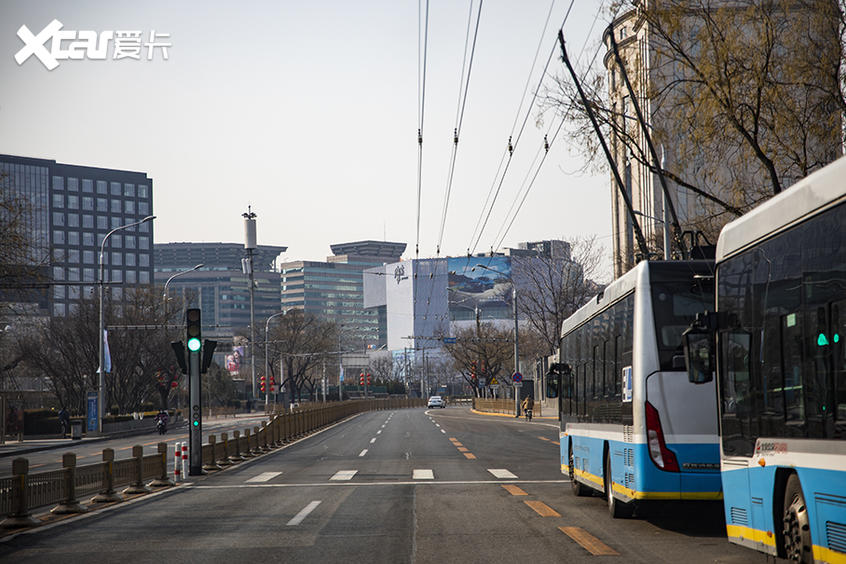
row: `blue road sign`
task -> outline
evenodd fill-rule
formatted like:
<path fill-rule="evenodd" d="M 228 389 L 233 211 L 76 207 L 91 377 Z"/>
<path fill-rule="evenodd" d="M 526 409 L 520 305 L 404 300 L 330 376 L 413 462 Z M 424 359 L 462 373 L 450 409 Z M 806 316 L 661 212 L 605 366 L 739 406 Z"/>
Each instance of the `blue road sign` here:
<path fill-rule="evenodd" d="M 443 341 L 444 344 L 455 344 L 456 342 L 456 338 L 454 337 L 444 337 L 442 341 Z"/>
<path fill-rule="evenodd" d="M 512 376 L 512 381 L 515 382 L 521 382 L 523 377 L 521 373 L 517 372 L 515 372 Z"/>
<path fill-rule="evenodd" d="M 87 397 L 87 431 L 98 431 L 98 396 L 97 392 L 88 392 Z"/>

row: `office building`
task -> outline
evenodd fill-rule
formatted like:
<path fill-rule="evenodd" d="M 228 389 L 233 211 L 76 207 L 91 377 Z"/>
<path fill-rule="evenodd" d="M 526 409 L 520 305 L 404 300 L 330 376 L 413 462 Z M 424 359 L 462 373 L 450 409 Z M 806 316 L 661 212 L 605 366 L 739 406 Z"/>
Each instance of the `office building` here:
<path fill-rule="evenodd" d="M 82 298 L 96 295 L 100 246 L 105 235 L 115 228 L 138 221 L 153 213 L 152 180 L 146 173 L 59 163 L 54 160 L 5 155 L 0 155 L 0 172 L 4 189 L 21 198 L 26 208 L 26 233 L 32 246 L 28 257 L 22 257 L 22 263 L 37 267 L 42 275 L 39 281 L 58 282 L 48 291 L 5 296 L 4 301 L 21 299 L 30 303 L 22 308 L 31 314 L 61 316 L 70 313 Z M 153 222 L 148 222 L 112 235 L 107 241 L 104 256 L 104 281 L 111 283 L 109 287 L 113 300 L 122 301 L 125 289 L 150 285 L 153 278 Z"/>

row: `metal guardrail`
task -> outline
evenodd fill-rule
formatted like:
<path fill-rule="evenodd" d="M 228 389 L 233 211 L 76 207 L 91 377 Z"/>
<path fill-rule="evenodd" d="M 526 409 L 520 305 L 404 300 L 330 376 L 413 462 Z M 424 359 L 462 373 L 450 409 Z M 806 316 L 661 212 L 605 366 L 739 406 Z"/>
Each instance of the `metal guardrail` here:
<path fill-rule="evenodd" d="M 513 415 L 515 414 L 515 407 L 513 399 L 497 399 L 475 398 L 473 400 L 473 408 L 479 411 L 508 414 Z"/>
<path fill-rule="evenodd" d="M 163 487 L 173 485 L 167 477 L 167 444 L 163 442 L 157 444 L 157 454 L 143 456 L 143 447 L 135 445 L 132 458 L 114 461 L 114 449 L 103 449 L 102 462 L 76 467 L 76 454 L 66 453 L 63 457 L 63 469 L 30 474 L 28 460 L 24 458 L 13 459 L 13 477 L 0 478 L 0 514 L 8 516 L 0 524 L 0 528 L 17 528 L 39 524 L 31 516 L 32 509 L 45 508 L 58 503 L 51 511 L 58 513 L 75 513 L 88 510 L 77 502 L 77 496 L 87 497 L 96 492 L 91 503 L 121 501 L 124 497 L 114 489 L 129 485 L 122 493 L 133 494 L 148 491 L 148 487 Z M 354 400 L 329 404 L 308 404 L 287 412 L 280 411 L 273 413 L 270 420 L 243 432 L 235 431 L 231 437 L 226 433 L 222 433 L 219 441 L 217 435 L 210 435 L 208 443 L 202 445 L 202 463 L 205 470 L 216 471 L 250 457 L 270 451 L 318 429 L 354 414 L 369 411 L 425 406 L 425 399 L 393 399 Z"/>

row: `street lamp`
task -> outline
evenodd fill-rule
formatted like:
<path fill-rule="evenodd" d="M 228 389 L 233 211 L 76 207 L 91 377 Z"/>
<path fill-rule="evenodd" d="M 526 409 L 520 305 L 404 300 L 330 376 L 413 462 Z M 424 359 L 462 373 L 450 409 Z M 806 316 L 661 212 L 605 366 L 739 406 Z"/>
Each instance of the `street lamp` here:
<path fill-rule="evenodd" d="M 278 316 L 283 315 L 287 312 L 283 311 L 280 311 L 268 317 L 266 321 L 265 330 L 265 382 L 266 388 L 265 407 L 266 413 L 269 405 L 270 385 L 268 348 L 268 338 L 269 324 L 270 320 Z M 280 388 L 282 383 L 280 374 Z"/>
<path fill-rule="evenodd" d="M 519 346 L 518 323 L 518 315 L 516 291 L 516 287 L 512 281 L 512 296 L 513 306 L 514 328 L 514 374 L 519 374 Z M 517 390 L 516 382 L 513 382 L 515 395 L 515 415 L 519 417 L 520 411 L 519 394 Z M 474 268 L 478 267 L 503 275 L 505 274 L 482 264 L 477 264 Z"/>
<path fill-rule="evenodd" d="M 103 295 L 104 281 L 104 251 L 105 245 L 110 236 L 116 232 L 136 226 L 154 220 L 156 216 L 150 215 L 138 221 L 123 225 L 113 229 L 105 235 L 101 244 L 99 259 L 99 274 L 98 278 L 99 294 L 99 365 L 98 372 L 99 376 L 98 387 L 98 433 L 102 435 L 103 429 L 104 405 L 105 371 L 104 372 L 105 354 L 104 299 Z"/>
<path fill-rule="evenodd" d="M 204 263 L 200 263 L 189 269 L 178 272 L 174 274 L 168 278 L 164 285 L 163 295 L 163 299 L 165 306 L 168 298 L 168 286 L 172 280 L 178 277 L 200 269 L 205 266 Z"/>

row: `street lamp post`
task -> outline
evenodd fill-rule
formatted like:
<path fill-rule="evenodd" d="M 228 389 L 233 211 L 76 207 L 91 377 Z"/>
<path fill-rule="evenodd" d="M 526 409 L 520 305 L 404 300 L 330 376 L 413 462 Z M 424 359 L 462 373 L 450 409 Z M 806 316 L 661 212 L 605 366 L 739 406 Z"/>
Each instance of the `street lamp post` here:
<path fill-rule="evenodd" d="M 163 296 L 163 300 L 166 311 L 166 306 L 168 298 L 168 286 L 172 280 L 178 277 L 189 273 L 198 270 L 204 266 L 204 263 L 200 263 L 189 269 L 178 272 L 174 274 L 168 278 L 164 285 Z"/>
<path fill-rule="evenodd" d="M 105 376 L 104 363 L 105 365 L 105 337 L 104 314 L 104 251 L 105 245 L 110 236 L 116 232 L 130 228 L 154 220 L 156 216 L 147 216 L 141 220 L 124 225 L 113 229 L 105 235 L 101 244 L 99 259 L 99 277 L 98 275 L 99 297 L 99 354 L 98 361 L 99 365 L 98 372 L 99 376 L 98 381 L 98 433 L 103 434 L 104 400 Z"/>
<path fill-rule="evenodd" d="M 269 324 L 270 320 L 278 316 L 283 315 L 287 312 L 284 311 L 280 311 L 268 317 L 266 321 L 265 330 L 265 387 L 266 394 L 265 399 L 265 408 L 267 412 L 269 405 L 270 386 L 269 377 L 269 367 L 268 344 L 268 338 Z M 283 382 L 280 380 L 279 384 L 281 388 Z"/>

